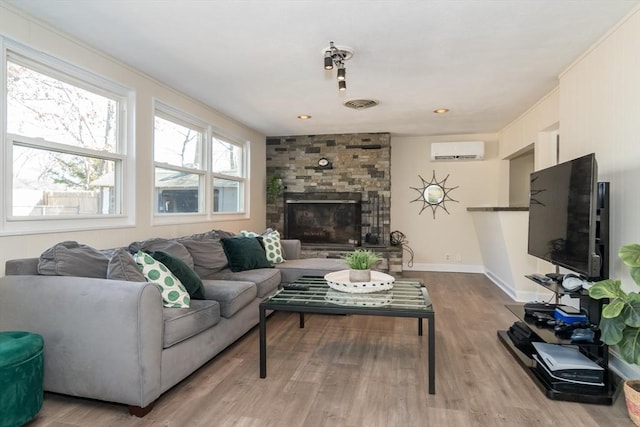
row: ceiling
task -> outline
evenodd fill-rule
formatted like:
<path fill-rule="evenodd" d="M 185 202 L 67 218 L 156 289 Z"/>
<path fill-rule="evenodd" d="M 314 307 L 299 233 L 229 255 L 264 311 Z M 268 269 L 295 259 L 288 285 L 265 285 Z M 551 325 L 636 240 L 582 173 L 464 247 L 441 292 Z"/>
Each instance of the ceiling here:
<path fill-rule="evenodd" d="M 62 30 L 264 134 L 272 136 L 369 132 L 389 132 L 393 135 L 437 135 L 497 132 L 556 86 L 558 75 L 638 4 L 640 0 L 327 0 L 126 0 L 8 0 L 8 4 Z M 347 92 L 338 92 L 335 71 L 324 71 L 322 52 L 331 42 L 354 49 L 354 57 L 347 61 Z M 373 99 L 379 101 L 378 107 L 358 110 L 346 108 L 342 103 L 354 99 Z M 452 110 L 446 115 L 435 115 L 432 110 L 442 107 Z M 313 116 L 308 121 L 295 118 L 301 113 Z"/>

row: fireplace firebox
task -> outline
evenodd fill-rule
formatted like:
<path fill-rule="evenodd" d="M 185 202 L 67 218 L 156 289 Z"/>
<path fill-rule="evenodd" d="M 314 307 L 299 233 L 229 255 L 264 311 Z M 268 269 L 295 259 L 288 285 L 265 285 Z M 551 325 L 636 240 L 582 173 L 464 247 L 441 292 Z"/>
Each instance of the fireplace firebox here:
<path fill-rule="evenodd" d="M 331 244 L 355 246 L 361 246 L 362 219 L 361 214 L 361 193 L 321 193 L 286 193 L 284 198 L 285 202 L 285 222 L 284 233 L 286 238 L 293 239 L 298 239 L 307 244 Z"/>

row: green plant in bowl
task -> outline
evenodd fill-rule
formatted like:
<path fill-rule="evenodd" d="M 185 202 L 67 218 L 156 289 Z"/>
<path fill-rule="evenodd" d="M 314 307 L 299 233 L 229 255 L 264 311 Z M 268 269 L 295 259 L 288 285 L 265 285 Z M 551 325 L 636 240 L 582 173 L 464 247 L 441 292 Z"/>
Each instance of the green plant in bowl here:
<path fill-rule="evenodd" d="M 382 260 L 382 258 L 370 250 L 356 249 L 355 251 L 351 252 L 344 257 L 346 263 L 350 269 L 359 270 L 367 270 L 369 269 Z"/>

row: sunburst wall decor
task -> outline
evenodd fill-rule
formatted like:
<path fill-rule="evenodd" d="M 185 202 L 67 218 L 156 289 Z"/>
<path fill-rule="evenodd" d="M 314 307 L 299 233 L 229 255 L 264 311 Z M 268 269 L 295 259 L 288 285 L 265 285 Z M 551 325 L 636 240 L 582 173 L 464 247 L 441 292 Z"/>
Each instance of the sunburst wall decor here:
<path fill-rule="evenodd" d="M 445 205 L 446 201 L 455 202 L 459 202 L 450 197 L 449 193 L 453 190 L 459 187 L 446 187 L 446 182 L 450 175 L 447 175 L 441 182 L 436 179 L 435 171 L 434 169 L 431 181 L 427 181 L 418 175 L 422 182 L 422 187 L 410 187 L 411 189 L 416 190 L 419 194 L 419 196 L 410 202 L 422 202 L 423 205 L 419 213 L 420 214 L 428 207 L 432 208 L 433 219 L 435 219 L 435 214 L 438 207 L 442 208 L 445 212 L 449 213 Z"/>

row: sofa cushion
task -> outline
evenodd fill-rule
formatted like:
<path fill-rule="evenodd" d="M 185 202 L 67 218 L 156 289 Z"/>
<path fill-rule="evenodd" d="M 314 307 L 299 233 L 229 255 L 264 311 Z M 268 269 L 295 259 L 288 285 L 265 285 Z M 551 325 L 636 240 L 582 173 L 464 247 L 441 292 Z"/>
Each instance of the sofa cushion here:
<path fill-rule="evenodd" d="M 262 237 L 267 260 L 274 264 L 282 263 L 284 260 L 284 255 L 280 241 L 280 235 L 278 231 L 269 228 L 260 234 L 244 230 L 240 232 L 241 235 L 247 237 L 256 237 L 260 236 Z"/>
<path fill-rule="evenodd" d="M 194 269 L 200 278 L 204 279 L 228 266 L 228 261 L 219 238 L 209 234 L 191 236 L 179 239 L 179 243 L 185 246 L 191 255 L 194 263 Z"/>
<path fill-rule="evenodd" d="M 256 269 L 239 272 L 233 272 L 229 269 L 225 269 L 213 275 L 211 279 L 230 281 L 242 281 L 251 282 L 256 285 L 257 293 L 257 298 L 263 298 L 269 295 L 276 290 L 281 282 L 281 273 L 279 269 L 269 268 L 271 269 Z"/>
<path fill-rule="evenodd" d="M 257 289 L 254 283 L 242 281 L 216 280 L 204 280 L 203 282 L 205 289 L 205 295 L 208 300 L 214 300 L 219 302 L 221 316 L 225 318 L 230 318 L 241 309 L 251 303 L 256 297 L 257 293 Z"/>
<path fill-rule="evenodd" d="M 190 307 L 185 309 L 169 308 L 163 308 L 163 315 L 164 331 L 163 336 L 163 348 L 167 348 L 199 333 L 217 324 L 220 320 L 220 306 L 218 302 L 211 300 L 194 300 L 190 302 Z"/>
<path fill-rule="evenodd" d="M 44 251 L 39 258 L 38 267 L 38 274 L 44 275 L 77 276 L 81 277 L 102 278 L 106 278 L 108 269 L 109 257 L 104 253 L 88 245 L 80 244 L 75 241 L 65 241 L 59 243 Z"/>
<path fill-rule="evenodd" d="M 281 279 L 282 283 L 289 283 L 294 281 L 300 277 L 305 275 L 316 276 L 323 276 L 328 273 L 336 271 L 344 270 L 348 268 L 343 259 L 325 258 L 306 258 L 302 259 L 287 259 L 284 263 L 278 264 L 275 267 L 281 271 Z"/>
<path fill-rule="evenodd" d="M 154 238 L 143 241 L 134 242 L 129 245 L 128 249 L 130 253 L 134 254 L 140 251 L 144 252 L 161 251 L 168 253 L 180 259 L 187 264 L 190 268 L 194 267 L 193 259 L 184 245 L 175 240 L 162 238 Z"/>
<path fill-rule="evenodd" d="M 142 272 L 148 281 L 155 284 L 162 294 L 163 306 L 173 308 L 188 308 L 190 303 L 190 296 L 178 278 L 163 264 L 142 251 L 138 251 L 134 256 L 136 263 L 141 266 Z"/>
<path fill-rule="evenodd" d="M 235 272 L 259 268 L 269 268 L 273 267 L 267 259 L 262 241 L 262 237 L 235 237 L 233 238 L 222 238 L 221 241 L 223 248 L 229 262 L 230 269 Z"/>
<path fill-rule="evenodd" d="M 113 252 L 109 260 L 107 272 L 107 279 L 137 282 L 145 282 L 146 280 L 140 269 L 130 253 L 124 248 L 116 248 Z"/>
<path fill-rule="evenodd" d="M 153 258 L 166 266 L 180 281 L 182 283 L 192 299 L 204 299 L 204 289 L 201 280 L 193 269 L 180 259 L 162 251 L 155 251 L 149 253 Z"/>

